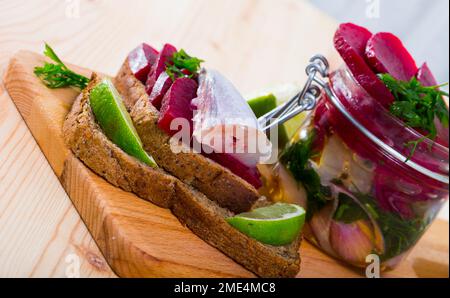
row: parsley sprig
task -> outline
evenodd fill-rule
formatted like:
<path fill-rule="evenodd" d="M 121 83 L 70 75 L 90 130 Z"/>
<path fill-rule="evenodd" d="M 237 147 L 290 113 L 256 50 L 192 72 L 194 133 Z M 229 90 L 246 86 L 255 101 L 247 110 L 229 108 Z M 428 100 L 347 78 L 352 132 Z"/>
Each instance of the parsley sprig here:
<path fill-rule="evenodd" d="M 200 64 L 205 61 L 196 57 L 192 57 L 185 52 L 186 51 L 182 49 L 175 53 L 167 64 L 166 68 L 166 72 L 173 81 L 177 77 L 184 77 L 184 76 L 192 78 L 200 69 Z"/>
<path fill-rule="evenodd" d="M 90 80 L 86 77 L 76 73 L 69 69 L 59 58 L 53 50 L 47 43 L 45 46 L 44 55 L 48 57 L 57 64 L 45 62 L 44 66 L 34 68 L 34 74 L 49 88 L 53 89 L 67 87 L 75 87 L 80 89 L 84 89 L 87 85 Z"/>
<path fill-rule="evenodd" d="M 408 81 L 400 81 L 388 74 L 379 74 L 380 78 L 388 88 L 394 96 L 395 100 L 390 107 L 391 114 L 403 120 L 408 126 L 426 131 L 430 140 L 435 140 L 437 133 L 435 122 L 436 117 L 441 122 L 443 126 L 447 128 L 449 124 L 449 113 L 443 98 L 450 96 L 445 92 L 438 89 L 446 85 L 434 86 L 423 86 L 415 77 Z"/>

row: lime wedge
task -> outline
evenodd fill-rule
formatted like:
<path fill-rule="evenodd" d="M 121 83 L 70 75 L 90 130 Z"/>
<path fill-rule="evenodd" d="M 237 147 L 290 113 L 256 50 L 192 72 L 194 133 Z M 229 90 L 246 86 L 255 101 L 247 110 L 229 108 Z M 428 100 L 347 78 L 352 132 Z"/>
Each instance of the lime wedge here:
<path fill-rule="evenodd" d="M 267 207 L 260 208 L 228 218 L 226 219 L 232 226 L 248 236 L 266 244 L 277 246 L 285 245 L 293 242 L 300 232 L 305 221 L 305 210 L 300 206 L 293 204 L 277 203 Z"/>
<path fill-rule="evenodd" d="M 276 97 L 272 94 L 267 95 L 254 98 L 247 101 L 256 116 L 256 117 L 260 117 L 273 109 L 277 106 L 277 101 Z"/>
<path fill-rule="evenodd" d="M 272 94 L 267 94 L 269 95 L 262 96 L 248 100 L 247 102 L 254 113 L 256 117 L 260 117 L 269 112 L 277 107 L 277 98 Z M 280 125 L 278 129 L 278 134 L 279 144 L 282 148 L 289 140 L 289 139 L 284 125 Z"/>
<path fill-rule="evenodd" d="M 107 137 L 120 148 L 127 153 L 148 165 L 153 167 L 157 167 L 157 165 L 153 158 L 143 149 L 142 143 L 134 127 L 130 116 L 127 112 L 121 97 L 112 83 L 109 79 L 104 79 L 90 91 L 90 105 L 98 123 Z"/>

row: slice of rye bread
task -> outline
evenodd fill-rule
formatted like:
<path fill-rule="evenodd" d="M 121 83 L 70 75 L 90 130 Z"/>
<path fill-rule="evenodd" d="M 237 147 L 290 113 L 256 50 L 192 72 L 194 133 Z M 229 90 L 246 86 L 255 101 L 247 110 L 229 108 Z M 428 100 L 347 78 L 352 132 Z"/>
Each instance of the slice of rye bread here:
<path fill-rule="evenodd" d="M 198 236 L 206 242 L 215 247 L 249 270 L 262 277 L 294 277 L 300 269 L 300 259 L 298 251 L 300 238 L 289 245 L 277 247 L 263 244 L 251 238 L 240 232 L 227 223 L 226 218 L 234 214 L 230 211 L 221 207 L 215 202 L 209 199 L 203 194 L 160 169 L 154 169 L 140 162 L 127 154 L 109 140 L 96 122 L 89 103 L 90 90 L 101 80 L 94 74 L 90 83 L 75 101 L 65 121 L 63 128 L 64 137 L 67 144 L 78 158 L 84 162 L 88 167 L 114 185 L 131 192 L 161 207 L 170 209 L 175 216 Z"/>
<path fill-rule="evenodd" d="M 247 182 L 219 164 L 200 154 L 194 152 L 185 146 L 183 152 L 176 153 L 171 149 L 169 136 L 160 129 L 157 124 L 160 112 L 149 102 L 149 98 L 142 83 L 133 76 L 127 58 L 114 81 L 119 93 L 123 96 L 125 104 L 130 113 L 136 129 L 144 145 L 144 149 L 150 153 L 161 167 L 187 184 L 194 187 L 221 206 L 237 213 L 248 211 L 259 196 L 257 190 Z"/>

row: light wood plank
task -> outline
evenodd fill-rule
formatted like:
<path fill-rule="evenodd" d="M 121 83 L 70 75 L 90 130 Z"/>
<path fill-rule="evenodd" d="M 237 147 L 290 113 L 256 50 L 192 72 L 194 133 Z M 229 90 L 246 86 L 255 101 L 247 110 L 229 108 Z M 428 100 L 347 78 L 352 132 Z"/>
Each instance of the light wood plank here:
<path fill-rule="evenodd" d="M 0 161 L 0 236 L 0 277 L 65 277 L 67 268 L 70 264 L 65 261 L 68 255 L 75 254 L 80 258 L 80 274 L 84 276 L 101 277 L 114 276 L 63 189 L 58 182 L 45 157 L 42 153 L 3 87 L 0 86 Z"/>
<path fill-rule="evenodd" d="M 295 0 L 279 0 L 275 6 L 272 0 L 250 1 L 205 0 L 141 1 L 133 0 L 81 1 L 79 18 L 72 18 L 66 14 L 68 2 L 55 0 L 16 1 L 0 1 L 0 73 L 3 73 L 9 58 L 21 48 L 41 52 L 43 40 L 50 43 L 66 60 L 111 74 L 116 72 L 127 52 L 142 40 L 158 46 L 165 42 L 171 42 L 207 60 L 209 67 L 220 69 L 245 93 L 258 89 L 304 79 L 303 68 L 309 56 L 318 52 L 326 54 L 333 62 L 337 61 L 335 53 L 330 50 L 330 41 L 335 28 L 335 22 L 304 2 Z M 74 252 L 81 257 L 81 276 L 109 276 L 113 275 L 63 189 L 1 84 L 0 89 L 0 236 L 0 276 L 64 276 L 67 269 L 66 257 Z M 434 256 L 436 263 L 448 268 L 448 237 L 440 237 L 444 231 L 440 228 L 427 234 L 436 238 L 418 246 L 428 250 L 434 240 L 438 242 L 439 252 Z M 320 275 L 323 262 L 320 253 L 308 259 L 306 252 L 302 274 L 306 276 Z M 441 222 L 436 224 L 447 229 L 448 236 L 448 223 Z M 314 258 L 322 261 L 313 262 Z"/>

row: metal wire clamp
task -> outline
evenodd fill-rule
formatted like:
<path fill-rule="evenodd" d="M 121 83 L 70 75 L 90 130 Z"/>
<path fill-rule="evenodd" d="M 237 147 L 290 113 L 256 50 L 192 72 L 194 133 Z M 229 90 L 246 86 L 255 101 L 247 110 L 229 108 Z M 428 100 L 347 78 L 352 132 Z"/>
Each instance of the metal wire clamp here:
<path fill-rule="evenodd" d="M 321 93 L 321 89 L 324 87 L 325 83 L 322 79 L 327 78 L 329 74 L 329 64 L 326 58 L 322 55 L 315 55 L 310 59 L 310 63 L 306 68 L 307 80 L 304 86 L 300 92 L 287 102 L 264 115 L 258 118 L 258 123 L 261 130 L 267 133 L 272 127 L 277 126 L 289 120 L 299 114 L 305 111 L 312 111 L 316 106 Z"/>

